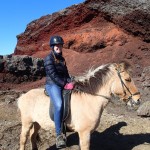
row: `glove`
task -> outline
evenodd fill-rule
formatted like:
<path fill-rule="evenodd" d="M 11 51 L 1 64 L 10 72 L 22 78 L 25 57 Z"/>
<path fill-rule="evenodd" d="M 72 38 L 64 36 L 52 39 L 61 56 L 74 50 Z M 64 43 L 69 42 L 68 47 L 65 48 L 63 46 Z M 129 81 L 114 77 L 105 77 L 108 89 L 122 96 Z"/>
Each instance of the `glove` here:
<path fill-rule="evenodd" d="M 69 83 L 67 83 L 64 87 L 64 89 L 68 90 L 72 90 L 74 88 L 74 84 L 71 82 Z"/>

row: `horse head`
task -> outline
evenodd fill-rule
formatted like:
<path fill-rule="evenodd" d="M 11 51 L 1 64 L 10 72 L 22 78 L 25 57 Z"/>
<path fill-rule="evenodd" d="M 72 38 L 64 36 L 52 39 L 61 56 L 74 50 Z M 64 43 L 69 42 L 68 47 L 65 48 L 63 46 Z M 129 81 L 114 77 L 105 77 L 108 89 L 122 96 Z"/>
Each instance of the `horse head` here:
<path fill-rule="evenodd" d="M 113 78 L 113 83 L 111 89 L 112 94 L 116 95 L 117 96 L 122 100 L 128 104 L 129 105 L 133 107 L 133 106 L 141 104 L 140 103 L 140 99 L 141 97 L 139 92 L 137 88 L 134 83 L 134 82 L 129 73 L 130 71 L 130 66 L 127 62 L 123 62 L 121 63 L 113 65 L 115 66 L 114 72 L 115 72 L 114 80 Z"/>

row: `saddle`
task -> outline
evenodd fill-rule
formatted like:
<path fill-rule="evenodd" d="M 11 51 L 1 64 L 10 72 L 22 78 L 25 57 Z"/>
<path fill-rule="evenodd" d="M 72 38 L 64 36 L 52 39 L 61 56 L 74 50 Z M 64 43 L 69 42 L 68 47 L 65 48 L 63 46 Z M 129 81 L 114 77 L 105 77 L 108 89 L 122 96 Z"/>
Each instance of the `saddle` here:
<path fill-rule="evenodd" d="M 64 89 L 62 94 L 63 96 L 63 116 L 62 121 L 64 122 L 67 118 L 69 116 L 70 110 L 70 101 L 72 90 L 66 90 Z M 54 107 L 52 101 L 50 104 L 50 111 L 49 112 L 51 120 L 54 121 Z M 45 95 L 49 96 L 46 91 L 46 88 L 44 91 Z"/>

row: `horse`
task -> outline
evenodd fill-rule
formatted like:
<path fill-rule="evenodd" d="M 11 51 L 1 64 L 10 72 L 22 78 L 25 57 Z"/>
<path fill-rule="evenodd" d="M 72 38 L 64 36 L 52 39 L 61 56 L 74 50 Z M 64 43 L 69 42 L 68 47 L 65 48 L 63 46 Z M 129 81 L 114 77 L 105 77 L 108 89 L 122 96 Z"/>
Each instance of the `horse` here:
<path fill-rule="evenodd" d="M 90 146 L 90 136 L 93 131 L 98 127 L 102 113 L 104 109 L 111 100 L 111 97 L 115 95 L 125 102 L 129 104 L 133 107 L 139 105 L 141 100 L 141 96 L 130 75 L 130 65 L 126 62 L 121 62 L 119 63 L 110 63 L 102 65 L 94 69 L 94 68 L 89 69 L 86 73 L 81 76 L 75 76 L 74 81 L 75 88 L 72 92 L 70 102 L 70 111 L 69 115 L 65 121 L 67 128 L 73 131 L 78 133 L 79 139 L 79 145 L 81 150 L 89 150 Z M 22 128 L 20 136 L 20 150 L 24 150 L 28 133 L 30 137 L 32 149 L 38 149 L 36 142 L 36 139 L 39 129 L 42 128 L 46 130 L 54 129 L 54 122 L 50 119 L 49 114 L 50 98 L 44 94 L 44 88 L 38 88 L 36 89 L 31 89 L 26 93 L 21 95 L 18 99 L 18 107 L 20 111 L 21 115 Z"/>

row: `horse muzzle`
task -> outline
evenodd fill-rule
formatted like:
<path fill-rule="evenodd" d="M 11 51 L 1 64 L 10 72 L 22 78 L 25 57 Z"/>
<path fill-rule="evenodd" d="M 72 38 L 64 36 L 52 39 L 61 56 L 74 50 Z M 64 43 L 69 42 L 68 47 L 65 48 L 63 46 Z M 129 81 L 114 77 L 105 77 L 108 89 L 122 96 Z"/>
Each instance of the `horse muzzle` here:
<path fill-rule="evenodd" d="M 136 107 L 140 105 L 141 101 L 141 99 L 140 98 L 136 100 L 132 99 L 132 98 L 131 96 L 128 100 L 127 105 L 132 107 Z"/>

